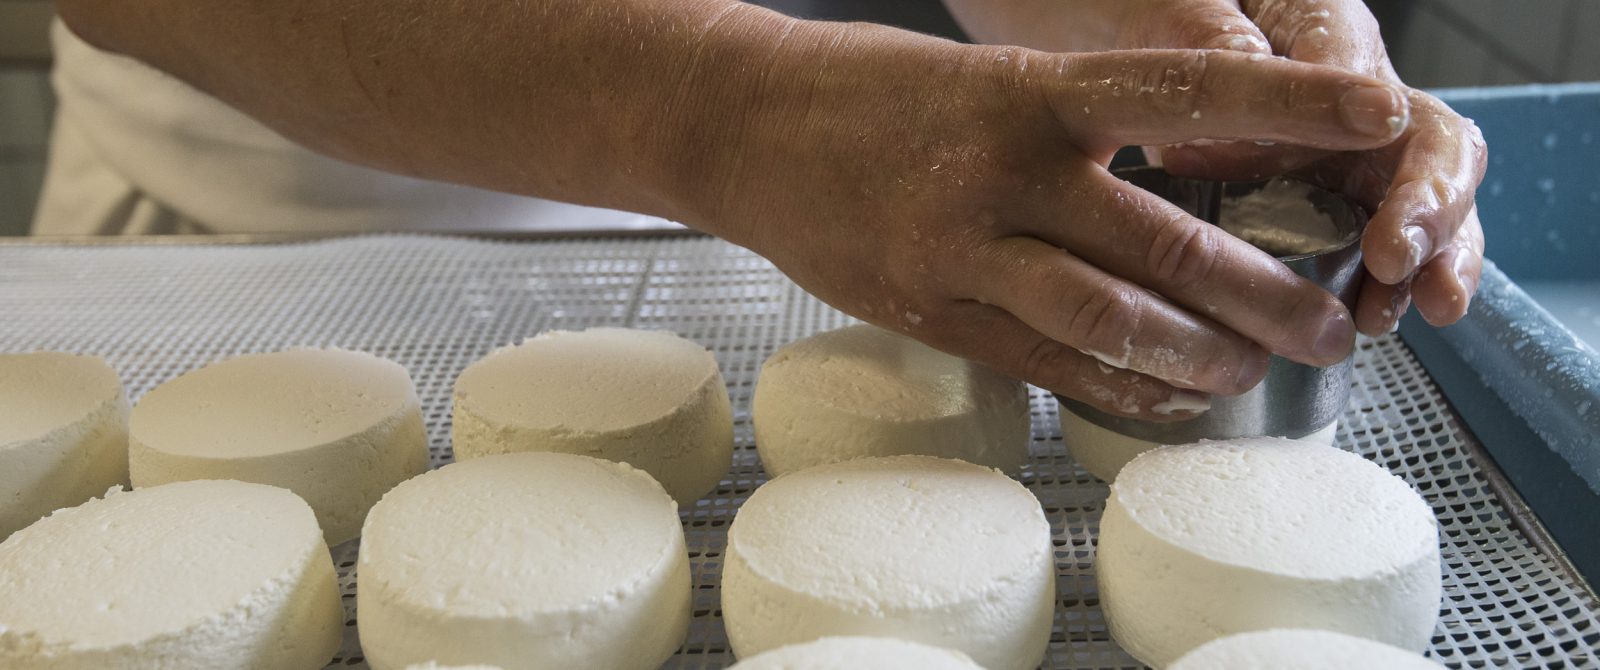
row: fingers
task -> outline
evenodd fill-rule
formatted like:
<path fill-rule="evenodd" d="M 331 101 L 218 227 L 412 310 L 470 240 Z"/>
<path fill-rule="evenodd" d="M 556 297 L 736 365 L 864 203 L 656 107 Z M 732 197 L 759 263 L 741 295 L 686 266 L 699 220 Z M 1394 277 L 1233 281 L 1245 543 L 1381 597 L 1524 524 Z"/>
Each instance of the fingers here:
<path fill-rule="evenodd" d="M 1475 208 L 1469 212 L 1467 220 L 1450 242 L 1418 272 L 1413 283 L 1413 294 L 1420 313 L 1428 323 L 1437 326 L 1449 325 L 1464 316 L 1477 289 L 1481 278 L 1483 251 L 1483 234 Z"/>
<path fill-rule="evenodd" d="M 1452 240 L 1474 206 L 1474 194 L 1486 168 L 1486 150 L 1480 133 L 1471 121 L 1445 110 L 1441 113 L 1418 118 L 1419 127 L 1407 141 L 1383 203 L 1374 214 L 1363 239 L 1363 252 L 1368 270 L 1382 282 L 1394 284 L 1410 276 L 1443 249 L 1446 242 Z"/>
<path fill-rule="evenodd" d="M 1210 398 L 1193 391 L 1178 389 L 1146 375 L 1112 367 L 1034 330 L 999 307 L 964 300 L 950 311 L 938 328 L 924 330 L 924 342 L 947 352 L 980 362 L 1003 373 L 1087 404 L 1107 413 L 1149 421 L 1165 422 L 1192 418 L 1200 412 L 1178 408 L 1207 405 Z"/>
<path fill-rule="evenodd" d="M 1377 22 L 1362 1 L 1356 0 L 1246 0 L 1243 4 L 1244 13 L 1261 29 L 1277 53 L 1297 61 L 1327 65 L 1348 71 L 1382 75 L 1391 72 Z"/>
<path fill-rule="evenodd" d="M 1289 173 L 1327 157 L 1330 153 L 1325 150 L 1282 144 L 1263 145 L 1247 142 L 1195 143 L 1168 146 L 1162 150 L 1161 163 L 1169 173 L 1185 177 L 1232 181 L 1255 181 Z"/>
<path fill-rule="evenodd" d="M 1375 337 L 1391 332 L 1396 328 L 1400 319 L 1409 307 L 1411 300 L 1411 291 L 1410 282 L 1394 285 L 1383 284 L 1367 274 L 1363 279 L 1355 314 L 1357 328 L 1361 333 Z"/>
<path fill-rule="evenodd" d="M 1190 49 L 1229 50 L 1247 53 L 1271 54 L 1271 48 L 1265 36 L 1250 19 L 1243 14 L 1235 0 L 1192 0 L 1183 5 L 1181 11 L 1157 4 L 1154 10 L 1138 12 L 1124 20 L 1125 26 L 1118 41 L 1120 49 Z"/>
<path fill-rule="evenodd" d="M 1172 144 L 1200 139 L 1251 139 L 1287 142 L 1333 150 L 1376 148 L 1393 140 L 1406 126 L 1410 113 L 1409 103 L 1399 88 L 1376 79 L 1281 59 L 1218 51 L 1155 51 L 1151 50 L 1057 55 L 1057 71 L 1047 76 L 1043 90 L 1054 113 L 1078 146 L 1092 152 L 1130 145 Z"/>
<path fill-rule="evenodd" d="M 1330 365 L 1346 358 L 1354 346 L 1355 329 L 1348 311 L 1338 299 L 1312 282 L 1296 275 L 1280 262 L 1251 245 L 1193 217 L 1156 196 L 1103 172 L 1062 181 L 1069 202 L 1087 213 L 1079 225 L 1039 224 L 1030 233 L 1065 249 L 1106 272 L 1149 289 L 1194 312 L 1218 322 L 1276 354 L 1310 365 Z M 1059 222 L 1060 210 L 1032 212 L 1035 221 Z"/>
<path fill-rule="evenodd" d="M 1207 319 L 1188 314 L 1148 291 L 1106 273 L 1060 249 L 1032 237 L 1009 237 L 990 243 L 980 264 L 975 299 L 1005 309 L 1032 329 L 1057 342 L 1063 343 L 1112 367 L 1137 371 L 1180 387 L 1224 394 L 1241 394 L 1260 381 L 1267 369 L 1267 353 L 1249 340 Z"/>

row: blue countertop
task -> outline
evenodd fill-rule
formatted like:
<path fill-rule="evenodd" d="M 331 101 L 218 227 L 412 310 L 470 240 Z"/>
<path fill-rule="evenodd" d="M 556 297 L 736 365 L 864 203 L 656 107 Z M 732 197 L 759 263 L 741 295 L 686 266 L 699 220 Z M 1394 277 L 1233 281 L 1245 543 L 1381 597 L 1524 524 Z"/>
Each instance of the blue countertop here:
<path fill-rule="evenodd" d="M 1474 119 L 1483 130 L 1490 152 L 1489 168 L 1477 199 L 1490 257 L 1479 296 L 1465 320 L 1447 328 L 1433 329 L 1413 314 L 1403 321 L 1401 332 L 1468 425 L 1591 585 L 1600 582 L 1600 352 L 1600 180 L 1600 83 L 1579 84 L 1435 91 L 1459 112 Z"/>

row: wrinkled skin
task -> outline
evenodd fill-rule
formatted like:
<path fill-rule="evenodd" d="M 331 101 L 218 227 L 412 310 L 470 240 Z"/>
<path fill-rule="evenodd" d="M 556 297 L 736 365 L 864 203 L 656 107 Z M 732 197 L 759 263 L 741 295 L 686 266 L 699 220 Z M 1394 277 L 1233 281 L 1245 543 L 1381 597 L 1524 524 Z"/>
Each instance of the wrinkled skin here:
<path fill-rule="evenodd" d="M 1171 172 L 1187 176 L 1242 180 L 1289 173 L 1351 196 L 1374 215 L 1362 243 L 1368 272 L 1354 317 L 1361 332 L 1374 335 L 1392 330 L 1413 300 L 1428 323 L 1446 325 L 1462 318 L 1479 283 L 1484 247 L 1483 233 L 1473 201 L 1487 162 L 1487 150 L 1477 126 L 1425 92 L 1408 90 L 1412 119 L 1397 142 L 1372 150 L 1336 153 L 1300 147 L 1234 143 L 1200 142 L 1156 148 L 1146 152 Z M 1280 56 L 1373 76 L 1401 85 L 1385 51 L 1375 20 L 1360 0 L 1078 0 L 1071 2 L 1012 1 L 1006 12 L 980 10 L 968 0 L 951 0 L 952 7 L 983 40 L 1051 50 L 1176 48 L 1212 48 Z M 1097 28 L 1094 17 L 1115 17 L 1099 20 L 1112 28 Z"/>
<path fill-rule="evenodd" d="M 1142 0 L 993 0 L 1101 10 L 1105 15 L 1080 22 L 1111 48 L 1142 40 L 1227 47 L 1232 51 L 1128 50 L 1083 54 L 955 43 L 882 26 L 803 21 L 732 0 L 520 0 L 514 3 L 460 3 L 431 0 L 147 0 L 61 0 L 56 6 L 67 25 L 92 44 L 148 62 L 252 115 L 290 139 L 337 158 L 413 176 L 667 217 L 751 248 L 836 308 L 1112 413 L 1154 420 L 1184 419 L 1198 394 L 1242 392 L 1260 382 L 1269 352 L 1318 366 L 1343 360 L 1354 346 L 1356 321 L 1336 299 L 1258 250 L 1109 175 L 1104 166 L 1119 146 L 1179 146 L 1201 140 L 1263 140 L 1312 148 L 1312 153 L 1274 149 L 1266 155 L 1367 188 L 1368 202 L 1442 152 L 1413 153 L 1433 124 L 1413 121 L 1413 99 L 1390 78 L 1241 52 L 1232 36 L 1186 37 L 1237 6 L 1190 4 L 1213 14 L 1155 10 L 1180 5 Z M 1175 169 L 1205 158 L 1207 171 L 1271 164 L 1248 143 L 1166 152 Z M 1385 264 L 1381 220 L 1368 240 L 1379 279 L 1407 274 Z M 1438 253 L 1413 283 L 1421 304 L 1431 282 L 1451 284 L 1436 267 L 1448 253 Z M 1413 222 L 1394 213 L 1427 209 L 1390 197 L 1377 216 Z M 1455 253 L 1457 266 L 1475 271 L 1475 254 Z M 1372 169 L 1340 172 L 1341 160 Z"/>
<path fill-rule="evenodd" d="M 1311 364 L 1328 365 L 1349 355 L 1356 334 L 1349 315 L 1337 300 L 1266 254 L 1111 176 L 1104 166 L 1120 146 L 1175 143 L 1201 138 L 1270 139 L 1336 150 L 1387 145 L 1400 131 L 1387 119 L 1408 115 L 1401 88 L 1369 88 L 1376 80 L 1278 59 L 1256 61 L 1241 53 L 1152 51 L 1054 55 L 1019 49 L 950 46 L 933 71 L 911 53 L 866 67 L 850 61 L 876 50 L 846 41 L 834 44 L 821 68 L 804 101 L 773 100 L 774 108 L 795 111 L 776 123 L 793 131 L 770 139 L 753 132 L 724 189 L 730 194 L 720 218 L 750 221 L 749 237 L 732 236 L 771 259 L 806 289 L 847 312 L 1114 413 L 1162 421 L 1193 415 L 1170 407 L 1195 393 L 1242 393 L 1263 377 L 1269 351 Z M 779 58 L 775 78 L 817 67 L 818 62 L 787 63 Z"/>

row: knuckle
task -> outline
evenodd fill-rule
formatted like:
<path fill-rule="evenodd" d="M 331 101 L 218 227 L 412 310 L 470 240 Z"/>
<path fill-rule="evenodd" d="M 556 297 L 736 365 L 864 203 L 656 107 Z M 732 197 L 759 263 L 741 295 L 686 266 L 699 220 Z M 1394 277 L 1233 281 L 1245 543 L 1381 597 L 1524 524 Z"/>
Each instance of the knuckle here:
<path fill-rule="evenodd" d="M 1147 271 L 1157 281 L 1167 285 L 1186 285 L 1205 281 L 1211 276 L 1217 264 L 1219 246 L 1212 226 L 1201 224 L 1185 215 L 1174 213 L 1165 220 L 1155 232 L 1147 256 Z"/>
<path fill-rule="evenodd" d="M 1271 105 L 1279 113 L 1287 117 L 1296 114 L 1303 114 L 1309 109 L 1316 109 L 1319 105 L 1316 93 L 1308 82 L 1301 78 L 1293 78 L 1276 88 L 1271 98 Z"/>
<path fill-rule="evenodd" d="M 1033 64 L 1029 50 L 1013 47 L 998 47 L 988 54 L 988 58 L 995 67 L 992 85 L 997 99 L 1015 103 L 1032 102 L 1041 93 L 1034 84 L 1033 73 L 1029 72 Z"/>
<path fill-rule="evenodd" d="M 1304 338 L 1298 337 L 1310 324 L 1323 324 L 1334 314 L 1344 309 L 1337 299 L 1327 292 L 1313 286 L 1300 288 L 1290 292 L 1291 298 L 1286 304 L 1278 318 L 1271 321 L 1267 328 L 1268 344 L 1283 346 L 1300 343 Z"/>
<path fill-rule="evenodd" d="M 1041 338 L 1037 343 L 1026 351 L 1023 357 L 1018 363 L 1018 371 L 1022 379 L 1044 386 L 1053 386 L 1052 381 L 1069 377 L 1063 370 L 1071 365 L 1072 351 L 1069 347 L 1048 338 Z"/>
<path fill-rule="evenodd" d="M 1156 107 L 1169 114 L 1186 116 L 1202 107 L 1214 86 L 1209 80 L 1213 75 L 1214 68 L 1210 66 L 1211 55 L 1203 51 L 1193 51 L 1174 58 L 1161 59 L 1139 71 L 1135 91 L 1137 95 L 1147 96 Z"/>
<path fill-rule="evenodd" d="M 1114 357 L 1124 355 L 1127 345 L 1142 325 L 1145 297 L 1137 290 L 1121 285 L 1109 278 L 1091 290 L 1073 309 L 1067 312 L 1066 332 L 1070 342 L 1097 354 Z"/>

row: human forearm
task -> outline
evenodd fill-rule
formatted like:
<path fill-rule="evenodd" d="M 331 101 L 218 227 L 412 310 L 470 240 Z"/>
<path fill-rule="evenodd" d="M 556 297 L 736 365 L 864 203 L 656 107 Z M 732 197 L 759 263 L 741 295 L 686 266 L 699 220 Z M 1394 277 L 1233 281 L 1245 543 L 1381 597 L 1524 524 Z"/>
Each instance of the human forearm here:
<path fill-rule="evenodd" d="M 336 13 L 308 0 L 215 0 L 192 8 L 177 0 L 152 0 L 137 12 L 68 0 L 63 14 L 88 40 L 168 69 L 317 150 L 388 169 L 508 191 L 666 215 L 756 250 L 808 290 L 844 311 L 1109 411 L 1155 419 L 1183 418 L 1161 410 L 1195 392 L 1240 393 L 1260 380 L 1269 352 L 1321 366 L 1345 357 L 1355 337 L 1339 301 L 1264 254 L 1105 172 L 1117 147 L 1221 138 L 1292 142 L 1333 150 L 1368 149 L 1389 143 L 1410 111 L 1398 90 L 1373 78 L 1237 53 L 1162 50 L 1059 55 L 1019 48 L 965 45 L 882 26 L 804 22 L 727 0 L 521 1 L 463 8 L 451 0 L 344 0 Z"/>
<path fill-rule="evenodd" d="M 292 0 L 164 0 L 138 4 L 67 0 L 60 8 L 70 27 L 96 45 L 144 60 L 226 101 L 307 147 L 350 161 L 412 175 L 561 200 L 635 210 L 686 220 L 699 219 L 722 134 L 737 133 L 760 88 L 750 85 L 793 19 L 725 0 L 667 3 L 649 1 L 477 3 L 371 0 L 331 3 Z"/>

